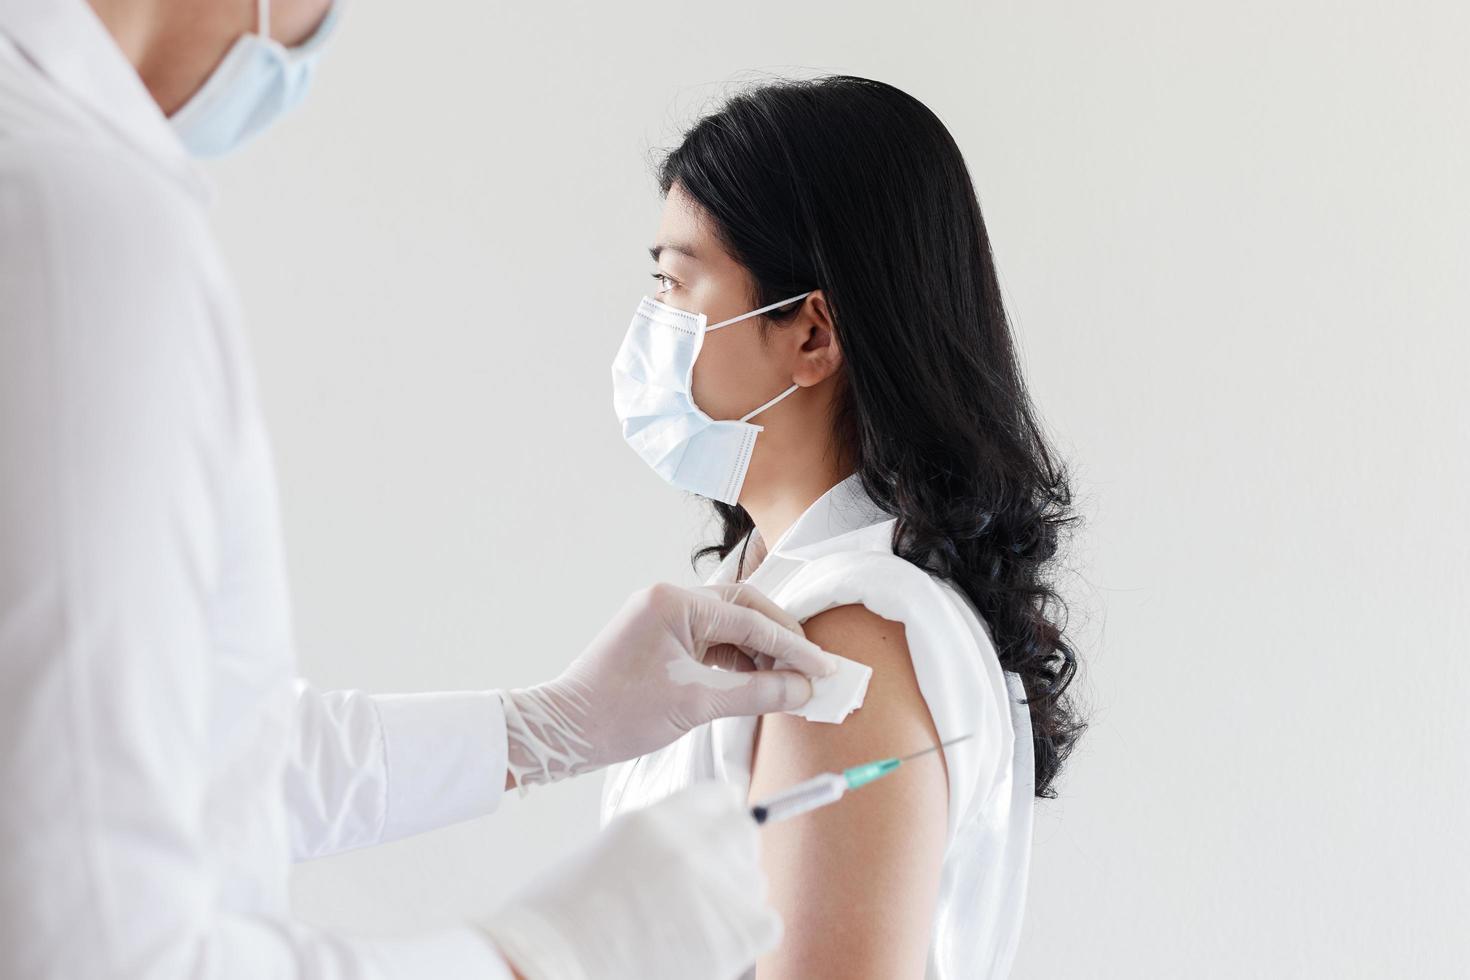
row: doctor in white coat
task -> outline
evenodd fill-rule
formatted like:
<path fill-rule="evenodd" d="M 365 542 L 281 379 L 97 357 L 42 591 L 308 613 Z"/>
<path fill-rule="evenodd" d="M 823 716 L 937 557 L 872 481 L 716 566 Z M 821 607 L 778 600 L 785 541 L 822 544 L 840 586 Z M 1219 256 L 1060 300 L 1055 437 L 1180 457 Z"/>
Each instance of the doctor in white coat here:
<path fill-rule="evenodd" d="M 320 0 L 12 0 L 0 0 L 0 975 L 9 978 L 721 977 L 737 974 L 780 937 L 756 862 L 756 830 L 731 789 L 707 785 L 622 820 L 485 921 L 393 942 L 346 938 L 293 921 L 287 903 L 288 862 L 410 835 L 492 811 L 504 793 L 652 752 L 709 719 L 799 707 L 834 663 L 781 611 L 751 590 L 720 593 L 656 586 L 637 595 L 559 678 L 531 689 L 394 696 L 318 692 L 296 680 L 270 453 L 235 300 L 205 222 L 208 189 L 192 156 L 229 151 L 299 99 L 336 13 Z M 782 669 L 717 672 L 709 650 L 733 667 L 765 654 Z"/>

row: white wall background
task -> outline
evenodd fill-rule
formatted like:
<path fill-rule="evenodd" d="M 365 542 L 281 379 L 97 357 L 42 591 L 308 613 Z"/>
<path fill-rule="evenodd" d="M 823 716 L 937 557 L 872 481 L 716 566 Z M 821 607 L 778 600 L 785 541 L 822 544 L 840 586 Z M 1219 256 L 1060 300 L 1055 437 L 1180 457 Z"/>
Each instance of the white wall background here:
<path fill-rule="evenodd" d="M 770 3 L 719 6 L 426 0 L 416 4 L 355 2 L 309 104 L 268 139 L 218 167 L 218 228 L 246 303 L 279 460 L 302 664 L 319 684 L 389 690 L 518 685 L 554 675 L 632 590 L 658 578 L 691 581 L 686 556 L 701 517 L 622 446 L 609 404 L 607 366 L 640 294 L 659 207 L 646 159 L 732 79 L 751 71 L 846 71 L 891 81 L 926 101 L 951 126 L 974 172 L 1038 401 L 1075 465 L 1088 524 L 1075 549 L 1074 594 L 1094 725 L 1054 803 L 1042 805 L 1018 977 L 1450 977 L 1467 970 L 1470 623 L 1469 414 L 1470 236 L 1470 13 L 1455 2 Z M 595 824 L 595 779 L 512 800 L 492 819 L 299 868 L 295 902 L 309 920 L 359 931 L 402 933 L 484 911 Z"/>

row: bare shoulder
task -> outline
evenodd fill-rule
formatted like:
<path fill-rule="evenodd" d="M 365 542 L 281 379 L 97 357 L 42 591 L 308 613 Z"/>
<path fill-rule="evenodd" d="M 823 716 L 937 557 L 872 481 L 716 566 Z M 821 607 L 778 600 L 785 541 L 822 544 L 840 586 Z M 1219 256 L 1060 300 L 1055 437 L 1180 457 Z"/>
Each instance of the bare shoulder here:
<path fill-rule="evenodd" d="M 763 830 L 763 859 L 772 888 L 772 900 L 787 922 L 787 941 L 758 965 L 760 979 L 806 976 L 922 977 L 946 840 L 948 792 L 942 757 L 935 755 L 911 764 L 834 805 Z M 803 624 L 809 638 L 829 650 L 874 668 L 865 704 L 840 725 L 813 723 L 787 714 L 763 717 L 753 765 L 751 799 L 760 799 L 817 773 L 915 751 L 938 743 L 935 727 L 915 677 L 904 627 L 859 605 L 843 605 L 815 615 Z"/>
<path fill-rule="evenodd" d="M 850 604 L 836 607 L 811 617 L 802 625 L 808 636 L 818 643 L 831 643 L 846 648 L 842 655 L 872 665 L 874 660 L 908 659 L 908 651 L 903 624 L 882 617 L 860 604 Z"/>
<path fill-rule="evenodd" d="M 914 672 L 904 624 L 883 618 L 860 604 L 843 605 L 815 615 L 803 623 L 807 637 L 824 649 L 872 667 L 873 674 L 863 706 L 840 725 L 813 723 L 791 716 L 768 716 L 763 722 L 763 736 L 780 737 L 802 762 L 839 764 L 838 769 L 879 756 L 904 754 L 936 743 L 935 729 Z"/>

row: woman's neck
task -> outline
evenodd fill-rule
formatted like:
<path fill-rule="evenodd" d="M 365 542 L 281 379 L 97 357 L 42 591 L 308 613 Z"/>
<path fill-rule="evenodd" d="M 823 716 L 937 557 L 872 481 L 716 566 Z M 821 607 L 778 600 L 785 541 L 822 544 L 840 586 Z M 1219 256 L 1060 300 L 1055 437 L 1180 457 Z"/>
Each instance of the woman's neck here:
<path fill-rule="evenodd" d="M 813 503 L 852 472 L 851 468 L 825 456 L 815 465 L 794 465 L 783 468 L 778 479 L 774 474 L 759 474 L 753 482 L 749 473 L 739 502 L 750 515 L 758 531 L 763 546 L 758 555 L 751 555 L 752 566 L 764 559 L 765 554 Z"/>
<path fill-rule="evenodd" d="M 816 500 L 854 471 L 857 462 L 834 435 L 827 420 L 832 419 L 835 381 L 830 381 L 805 390 L 775 408 L 761 421 L 764 427 L 744 479 L 739 500 L 758 530 L 761 546 L 752 548 L 743 570 L 747 574 L 763 561 L 766 553 Z"/>

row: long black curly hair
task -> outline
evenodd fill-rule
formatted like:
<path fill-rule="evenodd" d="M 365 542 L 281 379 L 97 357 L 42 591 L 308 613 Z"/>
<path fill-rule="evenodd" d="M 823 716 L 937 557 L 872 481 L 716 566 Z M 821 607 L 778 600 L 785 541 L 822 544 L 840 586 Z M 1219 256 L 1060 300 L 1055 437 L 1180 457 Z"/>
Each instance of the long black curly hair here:
<path fill-rule="evenodd" d="M 1062 534 L 1075 519 L 1067 473 L 1047 444 L 1022 378 L 977 197 L 960 150 L 942 122 L 922 103 L 891 85 L 850 75 L 768 82 L 735 95 L 693 125 L 656 167 L 664 196 L 676 183 L 706 211 L 726 248 L 753 275 L 756 307 L 817 287 L 824 291 L 845 363 L 832 422 L 835 436 L 875 503 L 896 517 L 894 553 L 961 588 L 987 623 L 1003 667 L 1023 680 L 1033 728 L 1036 796 L 1055 797 L 1054 779 L 1085 726 L 1068 691 L 1078 662 L 1065 634 L 1065 608 L 1050 576 Z M 729 555 L 754 526 L 743 507 L 713 503 L 723 529 L 720 541 L 697 550 L 694 558 Z M 769 330 L 793 311 L 773 311 L 760 327 Z"/>

